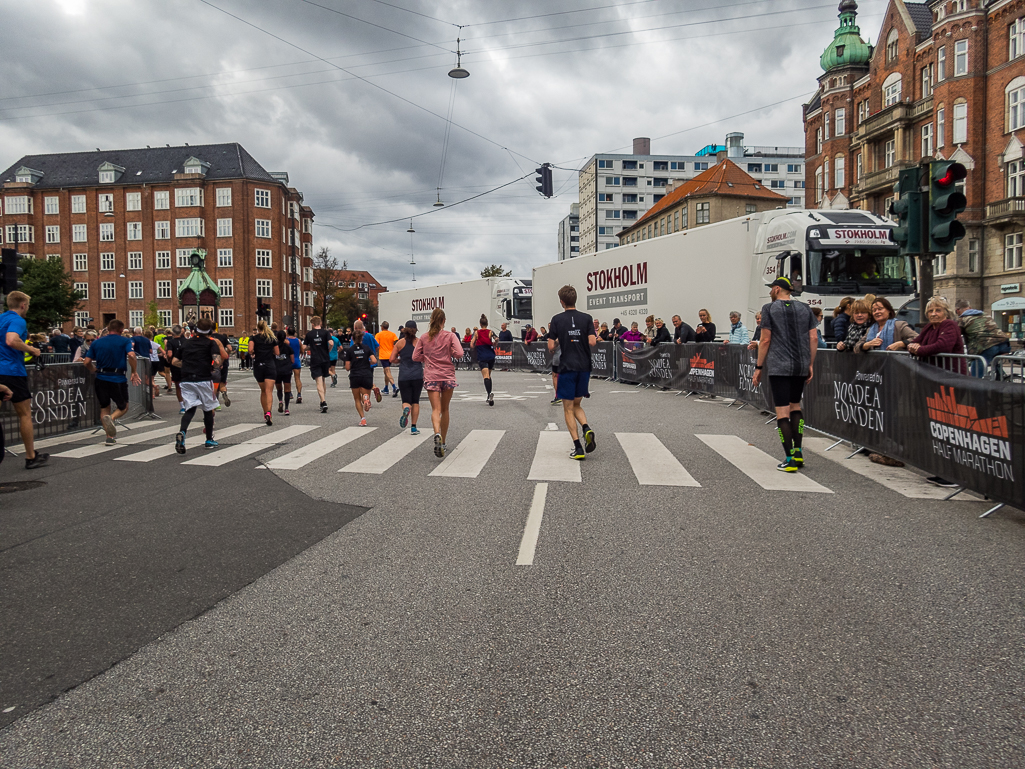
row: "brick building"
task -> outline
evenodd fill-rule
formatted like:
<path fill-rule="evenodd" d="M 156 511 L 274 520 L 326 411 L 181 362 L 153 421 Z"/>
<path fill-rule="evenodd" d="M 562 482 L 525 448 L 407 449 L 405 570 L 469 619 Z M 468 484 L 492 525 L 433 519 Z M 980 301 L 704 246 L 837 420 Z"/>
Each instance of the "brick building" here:
<path fill-rule="evenodd" d="M 367 271 L 361 270 L 339 270 L 334 273 L 332 283 L 334 288 L 351 290 L 356 291 L 358 300 L 369 300 L 374 306 L 378 306 L 378 297 L 380 293 L 387 291 L 387 287 L 382 284 L 371 274 Z"/>
<path fill-rule="evenodd" d="M 195 248 L 207 249 L 206 269 L 221 291 L 219 320 L 226 333 L 238 333 L 254 324 L 258 296 L 268 303 L 275 321 L 291 313 L 291 266 L 294 247 L 300 326 L 306 328 L 305 316 L 312 314 L 312 210 L 303 204 L 303 194 L 288 185 L 287 173 L 268 172 L 238 143 L 120 150 L 25 156 L 0 175 L 3 192 L 0 234 L 6 247 L 17 239 L 19 252 L 39 258 L 61 259 L 78 289 L 86 293 L 73 322 L 85 326 L 88 318 L 98 327 L 116 316 L 133 326 L 141 324 L 149 303 L 155 300 L 161 326 L 181 321 L 176 292 L 190 273 L 189 256 Z"/>
<path fill-rule="evenodd" d="M 788 207 L 788 198 L 769 189 L 729 159 L 724 160 L 690 180 L 682 181 L 670 188 L 665 197 L 652 207 L 634 224 L 618 233 L 621 245 L 637 242 L 708 224 L 762 211 Z"/>
<path fill-rule="evenodd" d="M 968 233 L 953 253 L 935 260 L 935 291 L 950 298 L 966 298 L 977 308 L 993 312 L 1006 325 L 1020 321 L 1025 302 L 1021 236 L 1025 225 L 1025 171 L 1022 148 L 1025 137 L 1025 0 L 933 0 L 923 3 L 889 0 L 874 48 L 863 41 L 856 23 L 857 2 L 844 0 L 840 4 L 840 26 L 821 59 L 823 71 L 816 94 L 804 109 L 807 163 L 808 207 L 861 208 L 886 216 L 900 169 L 917 165 L 922 158 L 953 159 L 964 164 L 969 172 L 963 188 L 969 205 L 961 216 Z"/>

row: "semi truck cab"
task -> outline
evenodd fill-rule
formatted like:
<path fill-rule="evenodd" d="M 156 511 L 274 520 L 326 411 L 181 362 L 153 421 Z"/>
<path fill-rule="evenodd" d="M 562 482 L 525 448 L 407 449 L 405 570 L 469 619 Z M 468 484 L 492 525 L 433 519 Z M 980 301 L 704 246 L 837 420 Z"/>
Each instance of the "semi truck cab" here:
<path fill-rule="evenodd" d="M 507 323 L 509 329 L 517 340 L 523 337 L 527 325 L 533 324 L 532 306 L 533 308 L 532 279 L 498 279 L 495 284 L 492 318 L 497 316 Z"/>

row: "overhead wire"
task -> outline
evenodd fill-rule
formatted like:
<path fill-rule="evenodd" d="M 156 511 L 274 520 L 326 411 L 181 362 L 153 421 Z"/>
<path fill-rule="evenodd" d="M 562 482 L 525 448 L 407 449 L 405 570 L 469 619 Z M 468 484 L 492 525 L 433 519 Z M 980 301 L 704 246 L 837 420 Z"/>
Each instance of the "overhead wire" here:
<path fill-rule="evenodd" d="M 361 18 L 355 16 L 322 4 L 318 3 L 313 0 L 298 0 L 298 1 L 324 10 L 362 23 L 415 41 L 425 45 L 436 47 L 449 53 L 455 53 L 449 49 L 443 48 L 437 44 L 430 42 Z"/>

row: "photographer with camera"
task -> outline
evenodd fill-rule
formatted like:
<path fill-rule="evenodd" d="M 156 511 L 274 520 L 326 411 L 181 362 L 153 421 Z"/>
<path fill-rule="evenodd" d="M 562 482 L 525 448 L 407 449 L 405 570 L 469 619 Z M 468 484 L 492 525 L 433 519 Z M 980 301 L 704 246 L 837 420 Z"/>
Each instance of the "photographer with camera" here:
<path fill-rule="evenodd" d="M 12 291 L 7 296 L 8 311 L 0 315 L 0 383 L 11 390 L 11 399 L 19 420 L 19 429 L 25 449 L 25 469 L 32 469 L 46 465 L 48 454 L 35 452 L 31 403 L 32 397 L 28 387 L 25 355 L 40 356 L 40 349 L 26 344 L 23 340 L 27 335 L 27 326 L 25 319 L 29 308 L 30 297 L 21 291 Z"/>

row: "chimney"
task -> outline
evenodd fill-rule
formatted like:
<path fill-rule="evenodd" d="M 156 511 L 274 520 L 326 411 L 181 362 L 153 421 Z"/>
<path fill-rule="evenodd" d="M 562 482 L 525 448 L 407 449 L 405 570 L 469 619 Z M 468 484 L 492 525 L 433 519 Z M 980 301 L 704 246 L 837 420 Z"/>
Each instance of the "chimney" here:
<path fill-rule="evenodd" d="M 633 155 L 651 155 L 651 140 L 647 137 L 641 137 L 633 139 Z"/>

